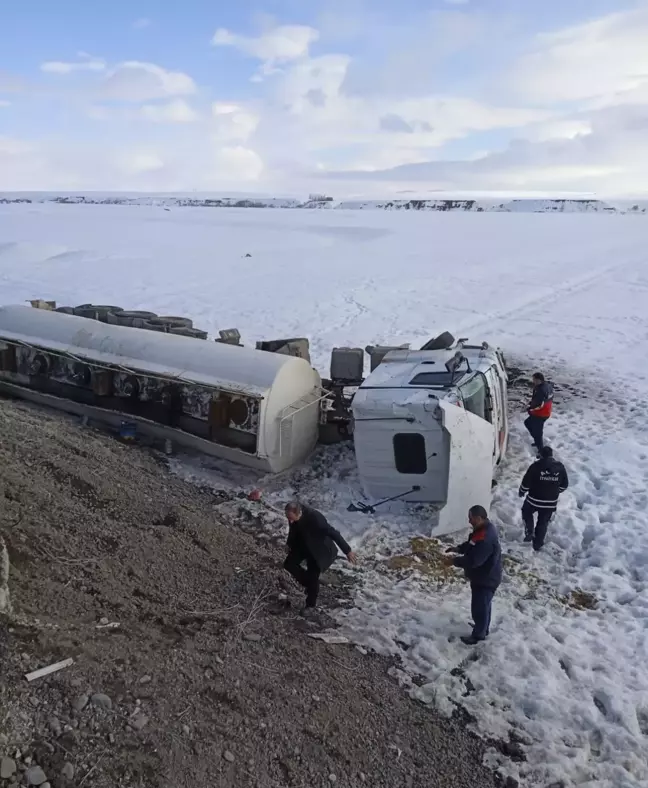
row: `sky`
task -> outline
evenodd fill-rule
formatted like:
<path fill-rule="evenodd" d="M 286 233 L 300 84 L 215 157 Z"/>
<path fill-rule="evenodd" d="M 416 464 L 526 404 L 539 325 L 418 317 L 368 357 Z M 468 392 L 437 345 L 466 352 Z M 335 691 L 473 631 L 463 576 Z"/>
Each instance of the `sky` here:
<path fill-rule="evenodd" d="M 0 3 L 0 191 L 47 190 L 250 192 L 298 195 L 314 192 L 337 196 L 494 192 L 636 196 L 648 193 L 648 0 L 271 0 L 224 2 L 220 0 L 6 0 Z"/>

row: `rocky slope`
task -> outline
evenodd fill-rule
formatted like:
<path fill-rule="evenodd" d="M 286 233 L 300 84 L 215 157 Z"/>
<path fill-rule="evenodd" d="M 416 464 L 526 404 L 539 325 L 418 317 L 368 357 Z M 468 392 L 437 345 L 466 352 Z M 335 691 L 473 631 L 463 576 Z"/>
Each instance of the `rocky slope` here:
<path fill-rule="evenodd" d="M 9 582 L 14 614 L 0 618 L 0 787 L 15 788 L 21 783 L 57 788 L 168 788 L 302 788 L 419 787 L 495 788 L 496 780 L 482 765 L 485 744 L 467 732 L 460 720 L 449 721 L 411 700 L 388 674 L 392 663 L 347 645 L 330 645 L 308 637 L 330 621 L 310 624 L 294 613 L 302 597 L 282 577 L 283 545 L 275 524 L 268 535 L 252 504 L 189 485 L 169 473 L 162 458 L 67 418 L 0 398 L 0 528 L 11 562 Z M 325 605 L 348 604 L 348 595 L 335 572 L 324 592 Z M 25 673 L 70 657 L 74 664 L 49 676 L 27 683 Z"/>

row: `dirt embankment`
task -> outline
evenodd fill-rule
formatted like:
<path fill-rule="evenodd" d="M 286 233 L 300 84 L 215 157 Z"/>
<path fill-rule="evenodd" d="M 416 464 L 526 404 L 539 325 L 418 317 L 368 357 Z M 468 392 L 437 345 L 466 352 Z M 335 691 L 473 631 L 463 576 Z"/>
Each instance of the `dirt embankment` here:
<path fill-rule="evenodd" d="M 220 522 L 215 497 L 172 476 L 152 454 L 55 414 L 0 399 L 0 531 L 8 547 L 13 618 L 0 617 L 0 786 L 47 782 L 55 788 L 140 786 L 150 788 L 369 786 L 373 788 L 495 786 L 494 777 L 481 766 L 484 746 L 457 723 L 438 718 L 433 711 L 411 701 L 387 674 L 389 662 L 349 646 L 331 646 L 307 637 L 313 630 L 294 613 L 302 597 L 281 579 L 282 548 L 271 542 L 261 543 L 232 522 Z M 28 684 L 24 673 L 70 656 L 74 666 Z M 342 592 L 330 587 L 323 592 L 325 605 Z"/>

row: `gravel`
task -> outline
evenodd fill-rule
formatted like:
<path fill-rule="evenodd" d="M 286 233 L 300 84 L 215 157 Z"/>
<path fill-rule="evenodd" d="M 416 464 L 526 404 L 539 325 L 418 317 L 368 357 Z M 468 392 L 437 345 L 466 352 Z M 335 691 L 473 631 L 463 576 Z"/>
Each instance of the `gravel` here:
<path fill-rule="evenodd" d="M 9 779 L 16 773 L 17 769 L 16 762 L 11 758 L 7 757 L 3 757 L 0 761 L 0 779 Z"/>
<path fill-rule="evenodd" d="M 130 721 L 130 725 L 137 731 L 140 731 L 147 725 L 149 721 L 148 717 L 142 714 L 138 714 Z"/>
<path fill-rule="evenodd" d="M 78 696 L 73 700 L 72 705 L 76 711 L 81 712 L 87 705 L 90 699 L 87 694 L 83 694 Z"/>
<path fill-rule="evenodd" d="M 25 778 L 29 786 L 40 786 L 47 781 L 47 776 L 41 767 L 37 765 L 28 767 L 25 773 Z"/>
<path fill-rule="evenodd" d="M 66 762 L 61 769 L 61 775 L 71 782 L 74 778 L 75 774 L 75 769 L 74 765 L 70 762 Z"/>
<path fill-rule="evenodd" d="M 108 695 L 101 693 L 96 693 L 91 696 L 90 700 L 93 705 L 102 708 L 106 710 L 112 710 L 113 704 L 111 699 Z"/>
<path fill-rule="evenodd" d="M 63 788 L 71 781 L 96 788 L 130 784 L 200 788 L 220 784 L 241 788 L 302 788 L 332 784 L 331 774 L 343 788 L 421 786 L 428 788 L 495 788 L 498 780 L 483 765 L 486 744 L 467 731 L 461 720 L 444 718 L 410 699 L 388 674 L 393 662 L 347 645 L 330 645 L 307 636 L 332 621 L 308 622 L 297 614 L 303 596 L 282 577 L 283 546 L 277 538 L 261 542 L 253 536 L 254 522 L 242 523 L 231 501 L 186 483 L 167 472 L 165 459 L 67 418 L 15 402 L 0 399 L 0 502 L 3 506 L 2 530 L 11 560 L 10 588 L 16 617 L 11 622 L 0 620 L 0 705 L 6 717 L 0 754 L 34 758 L 26 774 L 55 775 L 54 788 Z M 75 664 L 30 686 L 24 680 L 23 652 L 37 666 L 72 657 Z M 323 608 L 349 593 L 337 582 L 322 589 Z M 93 688 L 90 702 L 77 709 L 81 688 Z M 51 729 L 52 714 L 60 722 L 62 734 Z M 96 628 L 102 618 L 119 626 Z"/>
<path fill-rule="evenodd" d="M 62 728 L 61 723 L 57 717 L 51 717 L 48 721 L 48 725 L 51 731 L 54 735 L 58 737 L 62 734 Z"/>

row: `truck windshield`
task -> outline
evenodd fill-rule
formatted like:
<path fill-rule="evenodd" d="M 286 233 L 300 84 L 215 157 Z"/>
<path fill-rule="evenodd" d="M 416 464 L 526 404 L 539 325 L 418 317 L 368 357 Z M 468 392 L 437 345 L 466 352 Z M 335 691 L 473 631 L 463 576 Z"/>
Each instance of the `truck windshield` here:
<path fill-rule="evenodd" d="M 418 373 L 415 377 L 410 380 L 409 385 L 418 386 L 449 387 L 453 383 L 452 373 L 445 371 L 426 372 Z M 461 374 L 455 374 L 455 380 L 461 376 Z"/>
<path fill-rule="evenodd" d="M 463 385 L 459 386 L 459 388 L 465 409 L 483 419 L 486 419 L 486 386 L 482 374 L 478 374 Z"/>

